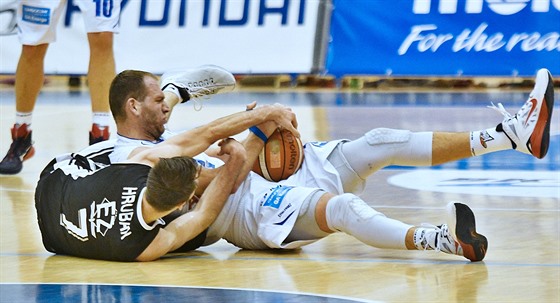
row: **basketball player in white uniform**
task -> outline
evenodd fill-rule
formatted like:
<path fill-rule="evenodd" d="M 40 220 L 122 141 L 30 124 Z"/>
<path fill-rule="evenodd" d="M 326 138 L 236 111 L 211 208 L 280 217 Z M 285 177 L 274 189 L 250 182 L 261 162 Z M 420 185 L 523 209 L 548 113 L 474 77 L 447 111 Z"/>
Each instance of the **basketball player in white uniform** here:
<path fill-rule="evenodd" d="M 435 133 L 431 132 L 415 133 L 406 130 L 374 129 L 355 141 L 340 140 L 329 142 L 306 144 L 304 162 L 300 170 L 286 180 L 276 183 L 269 182 L 251 172 L 238 191 L 232 196 L 217 220 L 209 229 L 206 244 L 210 244 L 222 237 L 240 247 L 251 249 L 274 248 L 294 248 L 319 239 L 335 231 L 343 231 L 370 245 L 381 248 L 404 249 L 432 249 L 465 256 L 472 261 L 479 261 L 484 257 L 487 245 L 485 237 L 476 233 L 474 215 L 466 205 L 459 203 L 450 203 L 447 208 L 449 216 L 448 224 L 430 228 L 419 228 L 388 218 L 371 208 L 359 196 L 343 193 L 359 191 L 368 176 L 385 166 L 394 165 L 428 166 L 486 153 L 513 148 L 541 159 L 545 156 L 548 148 L 549 129 L 553 104 L 552 79 L 549 72 L 543 69 L 538 72 L 535 87 L 527 102 L 515 116 L 510 115 L 500 106 L 505 118 L 497 127 L 466 133 Z M 132 139 L 131 135 L 115 147 L 111 161 L 118 162 L 141 145 L 156 144 L 159 139 L 145 138 Z M 273 127 L 262 131 L 271 135 Z"/>

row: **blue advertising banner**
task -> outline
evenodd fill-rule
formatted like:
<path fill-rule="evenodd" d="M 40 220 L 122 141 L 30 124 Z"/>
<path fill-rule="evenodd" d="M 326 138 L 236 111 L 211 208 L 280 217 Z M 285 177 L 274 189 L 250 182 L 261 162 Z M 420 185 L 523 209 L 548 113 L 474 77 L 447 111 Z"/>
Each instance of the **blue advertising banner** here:
<path fill-rule="evenodd" d="M 407 75 L 526 76 L 532 77 L 539 68 L 546 67 L 555 75 L 560 75 L 560 0 L 341 0 L 333 0 L 334 6 L 331 24 L 331 42 L 329 46 L 326 65 L 327 72 L 336 76 L 352 74 Z"/>
<path fill-rule="evenodd" d="M 318 17 L 324 15 L 320 9 L 322 0 L 123 0 L 118 31 L 114 38 L 114 46 L 117 70 L 140 69 L 159 74 L 171 69 L 192 67 L 204 64 L 216 64 L 236 73 L 309 73 L 314 70 L 316 37 L 323 28 L 318 29 Z M 56 41 L 50 44 L 45 59 L 45 73 L 50 74 L 87 74 L 89 50 L 83 16 L 76 0 L 66 0 L 57 23 L 50 8 L 40 7 L 43 2 L 39 1 L 22 7 L 23 22 L 46 24 L 56 24 Z M 22 47 L 17 35 L 17 21 L 18 0 L 0 0 L 0 73 L 9 74 L 15 73 Z M 96 4 L 98 13 L 111 14 L 112 0 L 87 0 Z"/>

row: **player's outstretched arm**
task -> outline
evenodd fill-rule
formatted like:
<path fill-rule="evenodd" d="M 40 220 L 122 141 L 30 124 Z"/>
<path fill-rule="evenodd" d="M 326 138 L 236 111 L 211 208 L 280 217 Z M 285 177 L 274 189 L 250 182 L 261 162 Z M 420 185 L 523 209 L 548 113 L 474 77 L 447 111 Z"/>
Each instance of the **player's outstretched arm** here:
<path fill-rule="evenodd" d="M 237 189 L 241 183 L 245 180 L 250 171 L 252 170 L 253 166 L 265 144 L 267 138 L 269 137 L 277 130 L 278 126 L 274 121 L 268 121 L 258 125 L 252 126 L 260 131 L 260 135 L 256 135 L 254 131 L 250 131 L 248 135 L 243 142 L 247 155 L 247 160 L 244 165 L 240 170 L 240 175 L 239 173 L 237 184 L 233 189 Z M 201 189 L 212 179 L 220 168 L 203 171 L 200 180 Z M 250 111 L 256 108 L 256 102 L 248 103 L 246 110 Z M 214 153 L 207 150 L 206 153 L 211 156 L 218 157 L 225 161 L 225 160 Z"/>
<path fill-rule="evenodd" d="M 218 216 L 231 192 L 236 182 L 237 176 L 239 173 L 239 167 L 243 166 L 246 159 L 245 151 L 242 145 L 233 139 L 226 139 L 220 142 L 221 153 L 229 155 L 229 160 L 222 167 L 222 169 L 210 184 L 204 193 L 200 198 L 194 210 L 186 213 L 174 220 L 166 227 L 160 230 L 156 237 L 137 259 L 139 261 L 151 261 L 159 258 L 169 252 L 177 249 L 183 245 L 188 241 L 194 238 L 210 226 Z"/>
<path fill-rule="evenodd" d="M 130 155 L 129 160 L 133 162 L 137 162 L 152 165 L 157 162 L 159 158 L 166 158 L 178 156 L 194 156 L 203 152 L 216 141 L 236 135 L 244 131 L 250 127 L 268 121 L 273 121 L 280 126 L 291 131 L 297 136 L 299 136 L 297 129 L 297 120 L 295 115 L 289 108 L 279 104 L 266 105 L 250 111 L 244 111 L 220 118 L 200 127 L 180 133 L 153 147 L 141 150 Z"/>

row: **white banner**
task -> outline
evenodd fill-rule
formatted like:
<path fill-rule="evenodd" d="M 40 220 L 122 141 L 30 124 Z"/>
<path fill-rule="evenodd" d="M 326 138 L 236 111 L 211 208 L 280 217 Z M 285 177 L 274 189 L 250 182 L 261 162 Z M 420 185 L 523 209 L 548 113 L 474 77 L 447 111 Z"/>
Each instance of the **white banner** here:
<path fill-rule="evenodd" d="M 204 64 L 216 64 L 236 73 L 309 73 L 312 69 L 320 0 L 125 0 L 121 16 L 120 33 L 116 35 L 114 47 L 118 72 L 125 69 L 142 69 L 158 74 L 171 69 L 197 66 Z M 45 71 L 49 74 L 87 74 L 89 50 L 80 10 L 67 10 L 62 16 L 58 26 L 56 42 L 50 45 L 45 61 Z M 0 73 L 9 74 L 15 72 L 21 48 L 17 35 L 0 35 Z M 16 3 L 1 0 L 0 32 L 9 31 L 11 20 L 10 6 Z"/>

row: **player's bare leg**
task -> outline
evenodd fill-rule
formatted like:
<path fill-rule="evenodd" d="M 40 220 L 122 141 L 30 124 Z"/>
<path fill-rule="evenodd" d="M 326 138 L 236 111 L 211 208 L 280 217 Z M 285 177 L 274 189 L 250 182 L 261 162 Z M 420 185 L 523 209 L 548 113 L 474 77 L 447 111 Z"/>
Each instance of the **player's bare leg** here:
<path fill-rule="evenodd" d="M 34 153 L 31 125 L 32 119 L 32 114 L 39 94 L 44 82 L 44 60 L 49 44 L 41 44 L 39 45 L 23 45 L 22 50 L 16 71 L 15 93 L 16 97 L 16 120 L 11 132 L 12 139 L 13 141 L 6 155 L 0 164 L 0 174 L 18 174 L 22 169 L 22 162 L 32 157 Z"/>
<path fill-rule="evenodd" d="M 36 101 L 44 82 L 44 60 L 49 44 L 42 44 L 38 45 L 22 45 L 22 52 L 18 64 L 16 72 L 15 92 L 16 94 L 16 112 L 31 113 L 34 109 Z"/>
<path fill-rule="evenodd" d="M 431 165 L 437 165 L 466 158 L 471 157 L 470 141 L 470 137 L 469 133 L 454 133 L 434 132 L 432 140 L 432 156 Z"/>
<path fill-rule="evenodd" d="M 90 48 L 90 57 L 88 73 L 88 78 L 89 90 L 91 98 L 91 106 L 93 118 L 92 128 L 90 132 L 90 144 L 92 144 L 109 139 L 109 123 L 111 120 L 109 101 L 109 92 L 111 83 L 115 75 L 115 62 L 113 48 L 113 32 L 99 32 L 97 33 L 88 33 L 88 40 Z"/>

